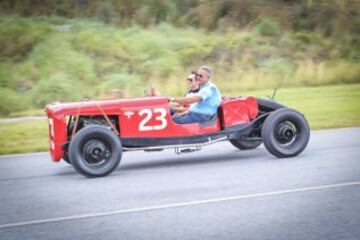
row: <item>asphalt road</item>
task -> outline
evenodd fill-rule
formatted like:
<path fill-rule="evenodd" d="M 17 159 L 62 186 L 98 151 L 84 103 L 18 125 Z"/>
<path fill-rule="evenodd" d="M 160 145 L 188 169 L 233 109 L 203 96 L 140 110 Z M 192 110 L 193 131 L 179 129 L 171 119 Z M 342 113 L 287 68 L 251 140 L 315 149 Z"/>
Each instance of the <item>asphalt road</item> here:
<path fill-rule="evenodd" d="M 89 179 L 77 174 L 66 162 L 54 163 L 49 160 L 48 153 L 0 157 L 0 239 L 137 239 L 277 239 L 327 239 L 360 239 L 360 128 L 347 128 L 334 130 L 314 131 L 307 149 L 296 158 L 278 159 L 269 154 L 263 146 L 251 151 L 241 151 L 234 148 L 227 141 L 204 147 L 201 151 L 189 154 L 177 155 L 171 150 L 151 153 L 137 152 L 125 153 L 119 169 L 106 178 Z"/>

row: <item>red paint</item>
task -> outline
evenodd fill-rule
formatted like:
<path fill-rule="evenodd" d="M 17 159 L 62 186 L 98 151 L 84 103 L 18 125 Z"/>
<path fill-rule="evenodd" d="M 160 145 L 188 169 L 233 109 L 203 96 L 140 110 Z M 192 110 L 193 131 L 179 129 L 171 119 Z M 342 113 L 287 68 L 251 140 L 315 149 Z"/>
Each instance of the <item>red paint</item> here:
<path fill-rule="evenodd" d="M 245 98 L 236 98 L 225 100 L 222 102 L 220 110 L 221 112 L 222 123 L 223 127 L 228 127 L 234 125 L 240 124 L 244 124 L 249 122 L 257 116 L 258 111 L 258 107 L 256 99 L 252 97 L 249 97 Z"/>

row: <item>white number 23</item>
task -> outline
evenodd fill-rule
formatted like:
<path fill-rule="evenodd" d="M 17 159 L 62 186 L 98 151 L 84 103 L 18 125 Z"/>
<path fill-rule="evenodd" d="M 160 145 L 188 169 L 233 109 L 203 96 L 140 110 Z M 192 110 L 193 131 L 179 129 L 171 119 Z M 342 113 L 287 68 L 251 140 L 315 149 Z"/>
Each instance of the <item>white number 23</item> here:
<path fill-rule="evenodd" d="M 137 113 L 141 116 L 145 115 L 145 116 L 141 121 L 139 125 L 139 131 L 144 131 L 161 130 L 165 128 L 166 128 L 167 124 L 166 115 L 167 111 L 163 108 L 155 108 L 157 109 L 153 109 L 153 111 L 149 109 L 143 109 Z M 152 117 L 154 113 L 155 119 L 156 120 L 161 122 L 161 124 L 152 126 L 147 124 L 150 120 Z"/>

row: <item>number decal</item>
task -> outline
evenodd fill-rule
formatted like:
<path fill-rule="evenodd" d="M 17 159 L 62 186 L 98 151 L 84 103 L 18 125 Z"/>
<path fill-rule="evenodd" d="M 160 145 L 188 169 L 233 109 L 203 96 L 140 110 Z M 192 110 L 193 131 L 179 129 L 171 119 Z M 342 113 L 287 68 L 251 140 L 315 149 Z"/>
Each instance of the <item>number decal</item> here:
<path fill-rule="evenodd" d="M 143 109 L 138 113 L 140 117 L 141 116 L 145 115 L 144 119 L 142 119 L 139 125 L 139 131 L 144 131 L 161 130 L 165 128 L 166 128 L 167 124 L 166 115 L 166 110 L 163 108 L 157 108 L 153 110 L 153 112 L 149 109 Z M 152 126 L 146 124 L 149 122 L 152 117 L 152 116 L 154 112 L 155 118 L 155 120 L 159 121 L 162 123 L 160 125 L 156 125 Z"/>
<path fill-rule="evenodd" d="M 140 122 L 139 127 L 139 131 L 149 131 L 153 130 L 153 127 L 151 126 L 145 126 L 146 123 L 151 119 L 152 115 L 152 113 L 150 109 L 144 109 L 140 111 L 139 110 L 139 115 L 141 116 L 145 114 L 146 115 L 144 119 Z"/>
<path fill-rule="evenodd" d="M 159 113 L 161 114 L 154 119 L 161 121 L 161 125 L 157 125 L 153 127 L 155 131 L 156 130 L 161 130 L 165 128 L 166 128 L 167 124 L 166 115 L 166 110 L 163 108 L 156 108 L 158 109 L 154 109 L 154 113 Z"/>

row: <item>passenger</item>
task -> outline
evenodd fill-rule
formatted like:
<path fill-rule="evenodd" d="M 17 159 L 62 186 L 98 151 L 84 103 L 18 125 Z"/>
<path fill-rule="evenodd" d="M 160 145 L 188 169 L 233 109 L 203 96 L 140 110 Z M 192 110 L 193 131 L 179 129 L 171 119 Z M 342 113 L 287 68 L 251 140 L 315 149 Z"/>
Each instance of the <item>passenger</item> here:
<path fill-rule="evenodd" d="M 150 97 L 161 96 L 161 93 L 159 91 L 155 90 L 155 89 L 154 87 L 150 87 L 150 88 L 144 91 L 145 98 L 146 97 Z"/>
<path fill-rule="evenodd" d="M 189 110 L 183 112 L 174 117 L 173 120 L 174 122 L 179 124 L 192 123 L 199 123 L 207 121 L 211 119 L 217 112 L 217 110 L 221 102 L 221 95 L 218 89 L 215 84 L 210 81 L 212 75 L 212 71 L 210 67 L 206 66 L 201 66 L 198 70 L 196 80 L 200 87 L 200 91 L 196 93 L 192 96 L 188 96 L 180 98 L 170 98 L 170 101 L 181 104 L 191 104 Z"/>
<path fill-rule="evenodd" d="M 185 97 L 193 96 L 195 93 L 199 92 L 200 88 L 200 87 L 196 80 L 197 72 L 195 71 L 191 71 L 187 78 L 188 88 L 189 86 L 189 90 L 186 94 Z M 170 102 L 170 106 L 171 114 L 174 118 L 175 117 L 182 114 L 181 113 L 187 110 L 190 106 L 189 104 L 182 104 L 184 105 L 174 102 Z"/>
<path fill-rule="evenodd" d="M 198 82 L 196 81 L 197 73 L 196 71 L 191 71 L 191 72 L 187 78 L 187 82 L 189 87 L 189 90 L 185 96 L 186 97 L 191 96 L 200 91 L 200 86 Z"/>

